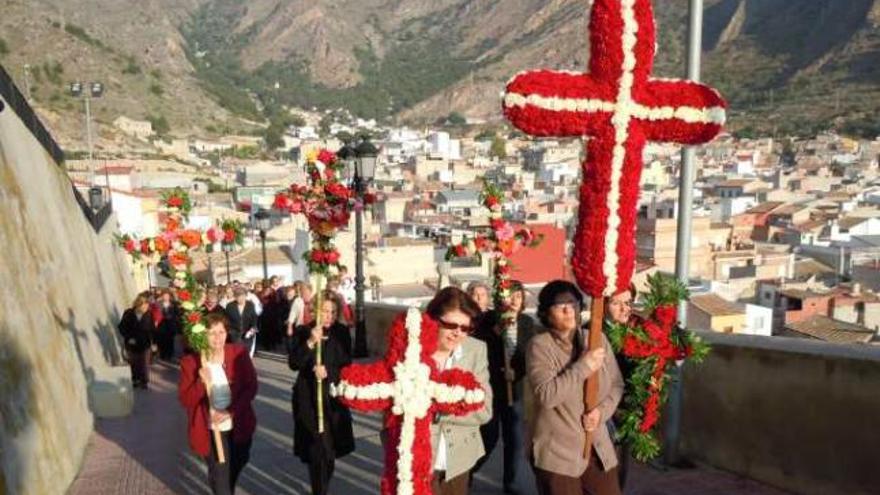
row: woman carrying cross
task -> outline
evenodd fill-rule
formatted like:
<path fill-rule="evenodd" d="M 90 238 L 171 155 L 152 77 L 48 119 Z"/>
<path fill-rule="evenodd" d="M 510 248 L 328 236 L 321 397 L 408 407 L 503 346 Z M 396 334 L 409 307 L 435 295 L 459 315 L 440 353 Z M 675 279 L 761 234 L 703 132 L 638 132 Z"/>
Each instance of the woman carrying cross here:
<path fill-rule="evenodd" d="M 531 434 L 530 451 L 539 492 L 543 495 L 621 495 L 616 469 L 618 461 L 611 435 L 606 423 L 614 414 L 623 394 L 624 382 L 607 338 L 601 336 L 602 346 L 588 352 L 586 344 L 588 337 L 581 332 L 580 314 L 583 307 L 583 297 L 577 287 L 569 282 L 557 280 L 544 287 L 539 295 L 538 317 L 547 331 L 533 337 L 527 347 L 526 356 L 527 377 L 534 397 L 534 413 L 529 425 Z M 584 404 L 584 381 L 592 378 L 599 378 L 598 407 L 586 412 Z M 587 431 L 592 436 L 592 446 L 588 456 L 582 455 Z"/>
<path fill-rule="evenodd" d="M 329 395 L 330 384 L 338 383 L 341 369 L 351 363 L 352 344 L 349 328 L 339 321 L 340 303 L 335 293 L 325 291 L 317 296 L 316 320 L 296 329 L 290 342 L 288 360 L 290 368 L 298 373 L 293 389 L 292 402 L 294 425 L 294 453 L 309 467 L 312 495 L 326 495 L 335 467 L 335 460 L 355 451 L 351 411 Z"/>

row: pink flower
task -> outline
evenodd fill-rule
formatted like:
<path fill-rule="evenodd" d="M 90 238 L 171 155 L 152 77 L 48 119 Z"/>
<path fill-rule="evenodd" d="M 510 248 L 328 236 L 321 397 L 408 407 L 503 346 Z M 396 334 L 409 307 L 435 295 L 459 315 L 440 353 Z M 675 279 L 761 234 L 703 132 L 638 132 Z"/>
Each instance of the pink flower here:
<path fill-rule="evenodd" d="M 505 222 L 503 226 L 495 232 L 496 236 L 499 241 L 505 241 L 513 239 L 515 235 L 515 231 L 512 225 Z"/>

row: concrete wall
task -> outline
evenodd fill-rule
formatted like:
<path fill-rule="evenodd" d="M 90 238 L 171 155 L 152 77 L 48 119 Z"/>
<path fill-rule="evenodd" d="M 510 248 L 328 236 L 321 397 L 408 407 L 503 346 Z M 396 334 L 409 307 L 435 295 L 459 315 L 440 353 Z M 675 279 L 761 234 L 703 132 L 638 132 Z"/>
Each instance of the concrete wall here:
<path fill-rule="evenodd" d="M 847 493 L 851 495 L 875 493 L 880 483 L 880 471 L 876 466 L 880 443 L 880 429 L 876 426 L 880 405 L 880 347 L 836 345 L 790 338 L 705 334 L 705 339 L 713 345 L 713 352 L 702 366 L 685 368 L 682 437 L 682 451 L 690 458 L 798 493 L 807 494 Z"/>
<path fill-rule="evenodd" d="M 100 389 L 117 391 L 122 401 L 132 398 L 127 368 L 112 368 L 122 362 L 115 324 L 135 294 L 127 264 L 111 240 L 117 223 L 112 217 L 97 236 L 74 199 L 70 181 L 8 104 L 0 113 L 0 292 L 0 470 L 0 494 L 63 494 L 77 473 L 93 424 L 93 410 L 102 408 Z"/>

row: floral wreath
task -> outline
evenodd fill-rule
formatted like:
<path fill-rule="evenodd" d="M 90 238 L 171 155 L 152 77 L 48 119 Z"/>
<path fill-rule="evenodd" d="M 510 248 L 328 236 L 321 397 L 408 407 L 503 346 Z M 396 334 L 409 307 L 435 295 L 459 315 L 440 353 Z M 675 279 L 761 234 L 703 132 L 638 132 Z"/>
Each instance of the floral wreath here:
<path fill-rule="evenodd" d="M 433 469 L 430 426 L 436 414 L 460 416 L 477 411 L 483 407 L 486 395 L 480 383 L 472 373 L 454 368 L 442 371 L 438 370 L 431 355 L 437 350 L 439 328 L 436 321 L 413 308 L 394 319 L 388 335 L 388 345 L 385 358 L 375 363 L 350 365 L 342 370 L 340 382 L 331 388 L 331 393 L 343 404 L 353 409 L 363 411 L 384 411 L 384 428 L 388 434 L 385 444 L 385 460 L 381 486 L 381 495 L 430 495 Z"/>
<path fill-rule="evenodd" d="M 671 276 L 659 274 L 648 277 L 649 292 L 646 296 L 645 312 L 648 318 L 634 318 L 626 324 L 611 324 L 607 333 L 611 347 L 632 365 L 632 371 L 627 379 L 623 404 L 618 411 L 619 418 L 618 437 L 632 445 L 634 457 L 642 462 L 658 456 L 661 447 L 655 433 L 660 416 L 660 408 L 667 400 L 667 384 L 671 381 L 673 369 L 683 361 L 703 362 L 711 348 L 694 333 L 681 327 L 677 320 L 677 306 L 688 298 L 688 291 L 682 282 Z"/>

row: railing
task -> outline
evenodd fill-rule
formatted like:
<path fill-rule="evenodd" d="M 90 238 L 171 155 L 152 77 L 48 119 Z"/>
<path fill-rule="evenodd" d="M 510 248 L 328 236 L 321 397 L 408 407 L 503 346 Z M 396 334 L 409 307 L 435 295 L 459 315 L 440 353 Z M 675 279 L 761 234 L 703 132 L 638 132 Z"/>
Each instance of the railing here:
<path fill-rule="evenodd" d="M 63 151 L 39 119 L 4 67 L 0 64 L 0 96 L 2 100 L 0 104 L 4 103 L 19 117 L 26 127 L 60 168 L 64 162 L 65 158 Z M 112 213 L 112 207 L 108 201 L 103 207 L 96 211 L 88 204 L 76 187 L 72 187 L 73 194 L 83 213 L 96 232 L 100 230 Z"/>

